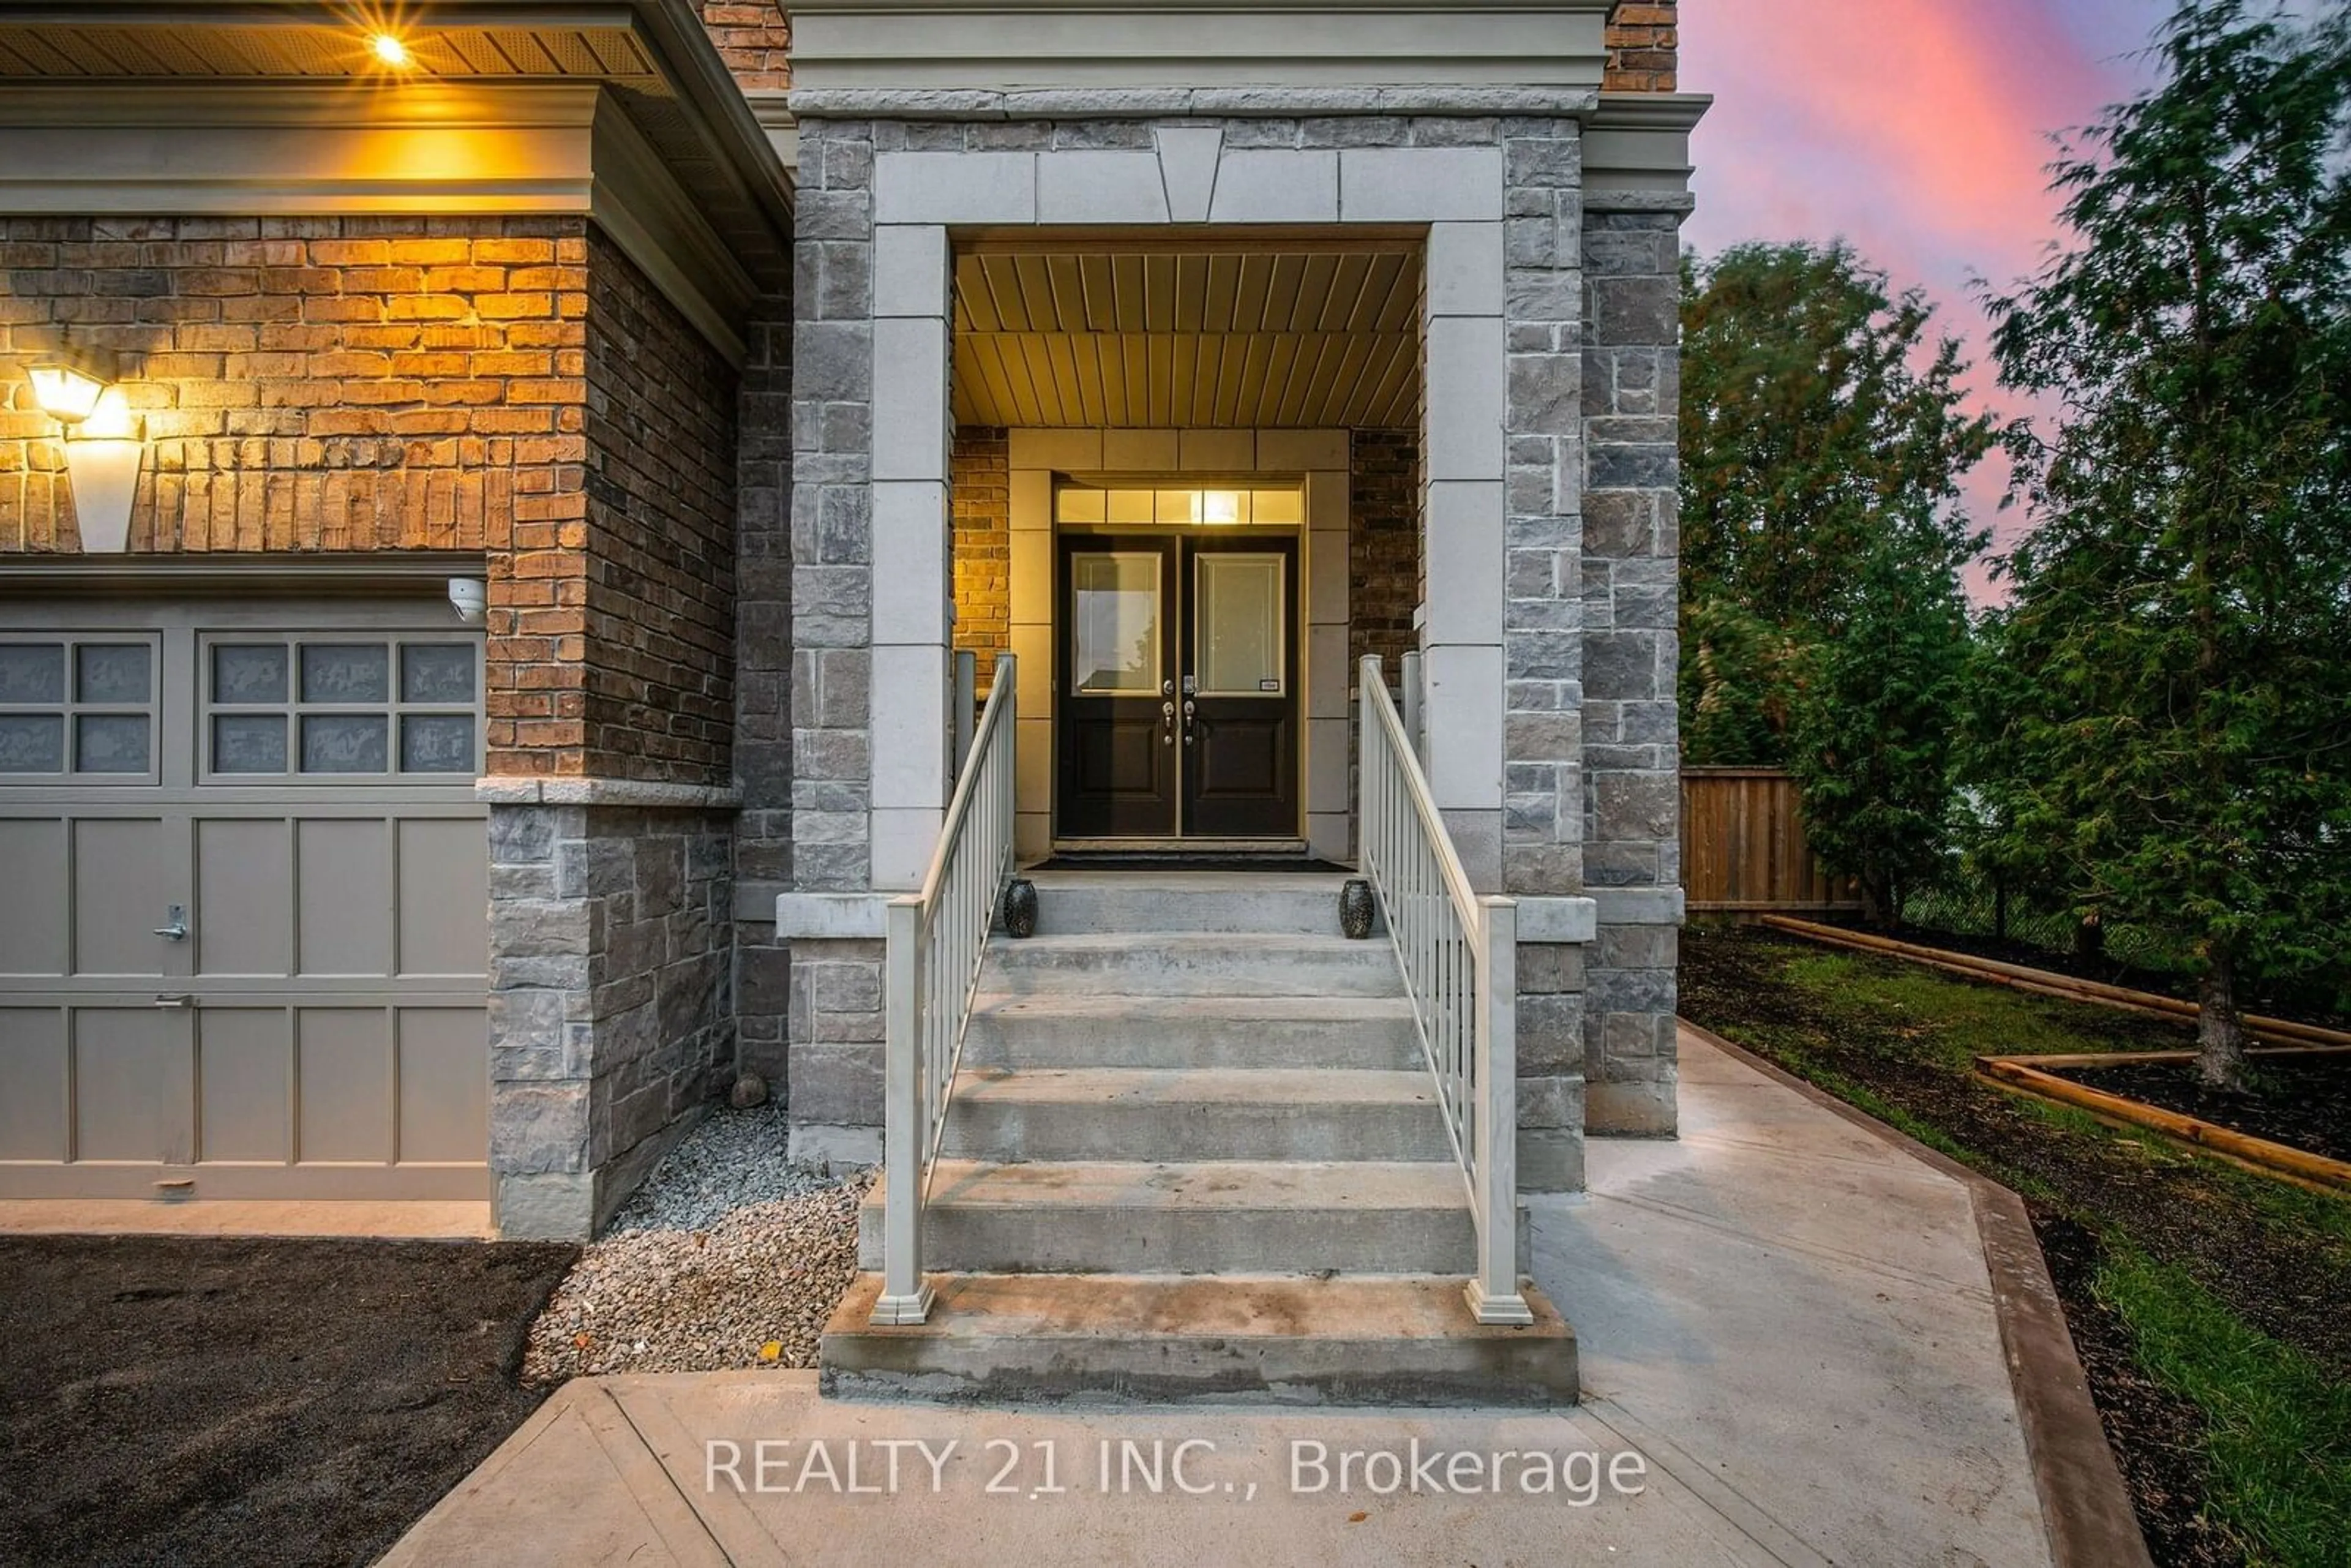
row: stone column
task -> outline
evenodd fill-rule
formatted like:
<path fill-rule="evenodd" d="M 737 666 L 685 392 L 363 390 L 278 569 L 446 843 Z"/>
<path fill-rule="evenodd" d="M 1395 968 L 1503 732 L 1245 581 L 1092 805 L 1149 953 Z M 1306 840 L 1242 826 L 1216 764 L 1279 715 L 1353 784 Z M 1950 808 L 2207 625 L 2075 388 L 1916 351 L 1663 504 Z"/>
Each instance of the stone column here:
<path fill-rule="evenodd" d="M 1690 199 L 1677 189 L 1591 192 L 1583 248 L 1590 309 L 1583 392 L 1585 433 L 1583 709 L 1588 829 L 1583 873 L 1599 906 L 1599 932 L 1589 971 L 1584 1025 L 1589 1127 L 1593 1132 L 1668 1135 L 1676 1130 L 1676 962 L 1680 914 L 1677 596 L 1678 228 Z"/>
<path fill-rule="evenodd" d="M 882 934 L 872 888 L 873 476 L 873 128 L 867 122 L 808 120 L 801 127 L 794 298 L 791 507 L 791 889 L 784 904 L 807 916 L 777 928 L 791 950 L 788 1014 L 789 1104 L 795 1157 L 877 1157 L 883 1113 Z"/>
<path fill-rule="evenodd" d="M 1578 897 L 1583 891 L 1582 565 L 1582 146 L 1579 127 L 1566 120 L 1512 120 L 1502 126 L 1509 210 L 1503 258 L 1509 361 L 1508 469 L 1505 530 L 1505 716 L 1504 886 L 1521 902 L 1519 967 L 1520 1171 L 1523 1191 L 1576 1190 L 1583 1186 L 1583 996 L 1588 911 Z"/>

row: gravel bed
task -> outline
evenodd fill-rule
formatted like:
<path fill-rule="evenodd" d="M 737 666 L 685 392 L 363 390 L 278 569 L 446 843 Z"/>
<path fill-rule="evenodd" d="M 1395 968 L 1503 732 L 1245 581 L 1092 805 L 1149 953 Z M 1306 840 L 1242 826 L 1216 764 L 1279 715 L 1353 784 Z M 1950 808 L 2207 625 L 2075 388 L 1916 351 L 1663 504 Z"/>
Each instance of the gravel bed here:
<path fill-rule="evenodd" d="M 869 1168 L 842 1172 L 786 1161 L 787 1116 L 773 1104 L 750 1110 L 718 1109 L 663 1160 L 601 1240 L 586 1248 L 532 1327 L 524 1369 L 527 1381 L 542 1385 L 585 1375 L 812 1366 L 821 1329 L 855 1274 L 856 1211 L 874 1176 Z"/>

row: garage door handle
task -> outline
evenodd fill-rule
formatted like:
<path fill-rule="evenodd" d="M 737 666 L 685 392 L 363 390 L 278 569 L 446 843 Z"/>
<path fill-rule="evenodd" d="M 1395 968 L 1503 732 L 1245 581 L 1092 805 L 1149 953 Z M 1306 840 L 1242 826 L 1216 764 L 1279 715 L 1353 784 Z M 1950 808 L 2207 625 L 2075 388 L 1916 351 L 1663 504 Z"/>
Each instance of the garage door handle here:
<path fill-rule="evenodd" d="M 154 1005 L 158 1008 L 187 1008 L 193 1005 L 193 998 L 187 994 L 174 996 L 157 996 Z"/>
<path fill-rule="evenodd" d="M 153 929 L 153 934 L 172 941 L 184 941 L 189 935 L 184 906 L 174 904 L 167 908 L 167 925 Z"/>

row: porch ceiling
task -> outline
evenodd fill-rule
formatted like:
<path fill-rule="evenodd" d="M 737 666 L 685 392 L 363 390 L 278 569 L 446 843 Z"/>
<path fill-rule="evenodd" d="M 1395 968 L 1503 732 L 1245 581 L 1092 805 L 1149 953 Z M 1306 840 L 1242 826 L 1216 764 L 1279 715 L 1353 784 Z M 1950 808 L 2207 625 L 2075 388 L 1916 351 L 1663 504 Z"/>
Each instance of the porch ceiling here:
<path fill-rule="evenodd" d="M 1422 267 L 1417 246 L 1401 240 L 1319 246 L 1310 242 L 1150 248 L 1105 246 L 968 250 L 957 257 L 955 415 L 961 423 L 998 426 L 1322 428 L 1410 425 L 1418 423 L 1418 338 Z"/>

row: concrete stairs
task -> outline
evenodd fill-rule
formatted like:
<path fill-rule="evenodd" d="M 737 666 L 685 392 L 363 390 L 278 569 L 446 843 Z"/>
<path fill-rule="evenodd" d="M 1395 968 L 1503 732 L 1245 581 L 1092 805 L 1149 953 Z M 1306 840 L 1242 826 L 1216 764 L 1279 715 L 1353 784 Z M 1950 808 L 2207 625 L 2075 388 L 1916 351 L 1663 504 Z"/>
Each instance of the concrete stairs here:
<path fill-rule="evenodd" d="M 993 938 L 925 1211 L 925 1259 L 938 1301 L 924 1325 L 872 1326 L 883 1236 L 879 1189 L 861 1214 L 861 1277 L 822 1336 L 822 1386 L 834 1396 L 1014 1400 L 1092 1396 L 1365 1404 L 1552 1406 L 1577 1396 L 1572 1331 L 1535 1291 L 1533 1328 L 1477 1326 L 1461 1296 L 1476 1254 L 1468 1206 L 1388 941 L 1340 936 L 1338 875 L 1040 873 L 1038 935 Z"/>

